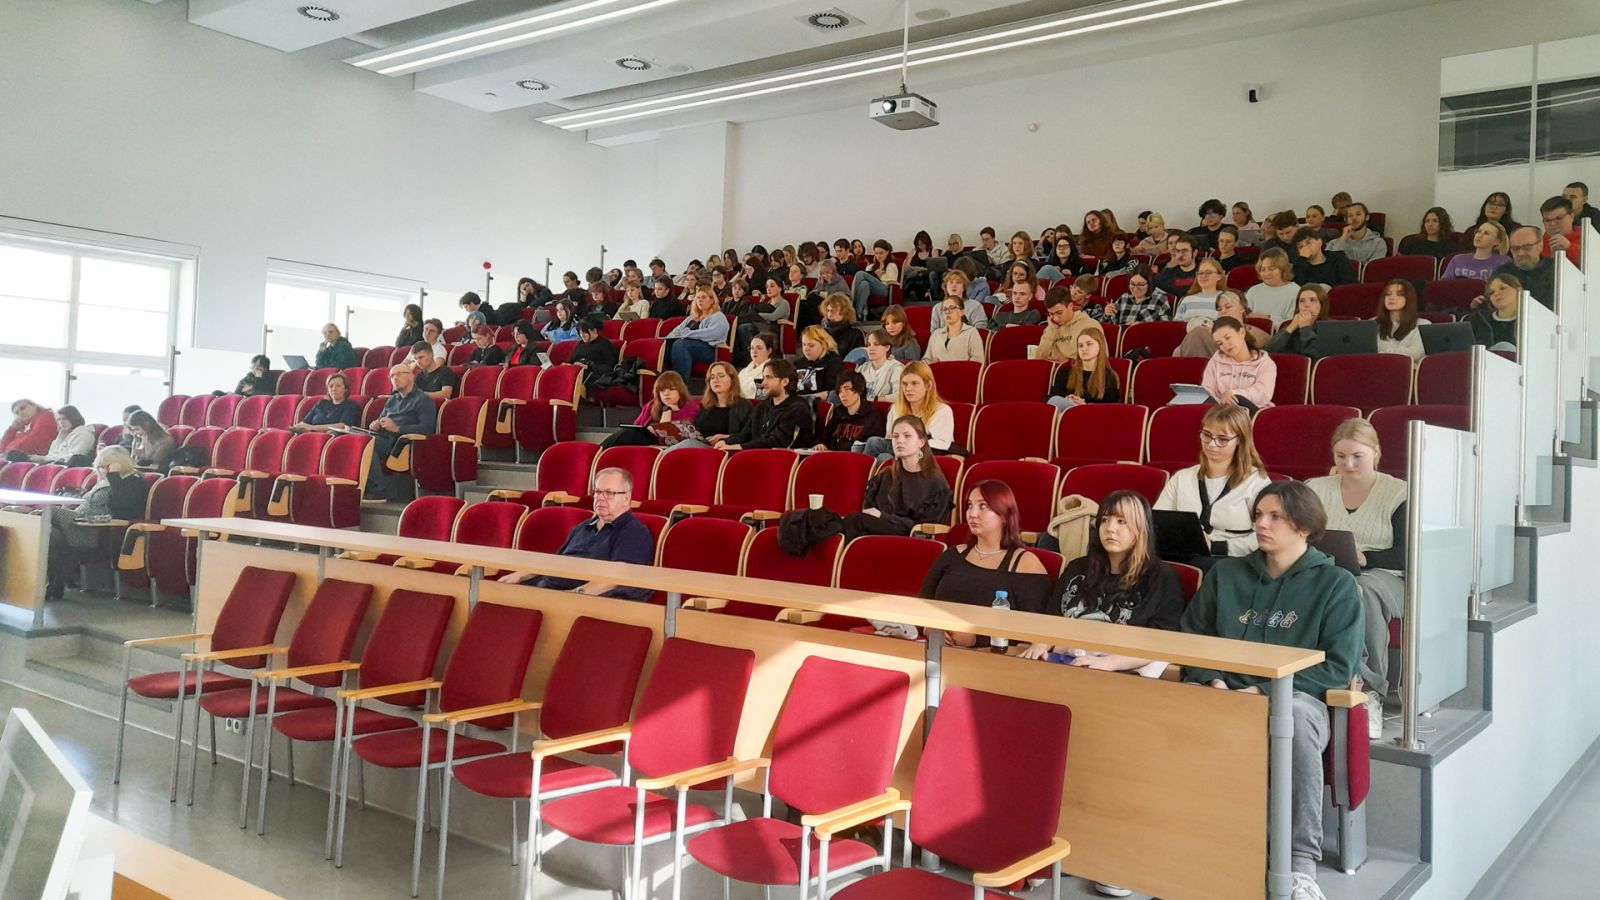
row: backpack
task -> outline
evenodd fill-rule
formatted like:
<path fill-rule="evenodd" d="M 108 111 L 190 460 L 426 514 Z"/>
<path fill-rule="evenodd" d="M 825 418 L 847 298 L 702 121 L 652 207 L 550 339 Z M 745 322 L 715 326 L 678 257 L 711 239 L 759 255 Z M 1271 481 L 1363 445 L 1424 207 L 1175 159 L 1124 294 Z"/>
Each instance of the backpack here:
<path fill-rule="evenodd" d="M 203 448 L 196 446 L 184 446 L 176 449 L 171 458 L 170 467 L 196 468 L 203 469 L 210 465 L 210 454 Z"/>

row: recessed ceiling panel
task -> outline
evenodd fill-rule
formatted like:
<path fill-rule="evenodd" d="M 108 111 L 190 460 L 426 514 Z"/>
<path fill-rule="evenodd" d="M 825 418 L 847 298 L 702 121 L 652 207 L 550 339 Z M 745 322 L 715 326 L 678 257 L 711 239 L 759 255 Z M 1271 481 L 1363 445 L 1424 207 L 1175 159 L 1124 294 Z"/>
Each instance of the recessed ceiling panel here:
<path fill-rule="evenodd" d="M 287 52 L 300 50 L 381 26 L 461 4 L 466 0 L 189 0 L 189 21 L 194 24 Z"/>

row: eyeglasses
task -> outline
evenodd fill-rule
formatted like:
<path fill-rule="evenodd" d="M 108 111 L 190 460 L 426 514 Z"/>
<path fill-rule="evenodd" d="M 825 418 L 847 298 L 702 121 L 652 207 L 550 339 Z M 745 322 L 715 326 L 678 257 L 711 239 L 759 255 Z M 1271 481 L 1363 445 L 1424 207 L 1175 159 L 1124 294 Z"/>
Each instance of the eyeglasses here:
<path fill-rule="evenodd" d="M 1509 245 L 1511 250 L 1520 250 L 1524 251 L 1536 249 L 1540 247 L 1540 243 L 1534 242 L 1536 243 L 1522 243 Z"/>
<path fill-rule="evenodd" d="M 597 490 L 593 492 L 593 496 L 598 499 L 612 500 L 630 494 L 631 490 L 608 491 L 606 490 Z"/>
<path fill-rule="evenodd" d="M 1567 217 L 1566 213 L 1551 217 L 1544 217 L 1542 220 L 1545 225 L 1550 226 L 1560 225 Z"/>
<path fill-rule="evenodd" d="M 951 305 L 943 305 L 940 309 L 944 312 L 951 312 L 953 311 L 958 312 L 962 311 L 962 307 Z"/>
<path fill-rule="evenodd" d="M 1225 446 L 1229 443 L 1237 439 L 1237 435 L 1219 435 L 1203 430 L 1199 432 L 1199 437 L 1202 444 L 1220 447 Z"/>

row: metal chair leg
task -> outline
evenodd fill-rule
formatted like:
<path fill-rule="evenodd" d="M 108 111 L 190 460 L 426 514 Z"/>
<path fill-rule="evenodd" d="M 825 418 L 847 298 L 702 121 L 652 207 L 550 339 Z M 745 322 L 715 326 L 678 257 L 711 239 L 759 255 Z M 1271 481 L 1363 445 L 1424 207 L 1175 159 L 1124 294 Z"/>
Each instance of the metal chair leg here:
<path fill-rule="evenodd" d="M 427 812 L 427 802 L 429 790 L 427 762 L 430 754 L 430 742 L 431 728 L 424 723 L 422 738 L 417 789 L 417 799 L 410 887 L 411 897 L 417 897 L 420 874 L 420 862 L 422 843 Z"/>
<path fill-rule="evenodd" d="M 120 774 L 123 757 L 129 690 L 128 683 L 131 672 L 131 647 L 125 647 L 119 708 L 118 727 L 114 763 L 113 784 L 120 784 Z"/>
<path fill-rule="evenodd" d="M 177 694 L 174 700 L 173 753 L 169 785 L 169 803 L 176 803 L 181 759 L 183 716 L 183 709 L 186 692 L 186 685 L 189 666 L 188 661 L 183 661 L 180 671 Z"/>
<path fill-rule="evenodd" d="M 344 702 L 336 698 L 335 703 L 336 717 L 330 764 L 329 793 L 329 801 L 325 834 L 325 859 L 331 857 L 333 830 L 333 825 L 337 810 L 337 803 L 343 792 L 343 787 L 340 783 L 340 752 L 343 724 Z M 260 828 L 264 830 L 265 814 L 265 801 L 260 804 L 262 810 L 261 815 Z"/>
<path fill-rule="evenodd" d="M 341 790 L 338 807 L 338 818 L 334 857 L 335 868 L 342 867 L 342 856 L 347 808 L 347 794 L 349 775 L 350 756 L 352 752 L 355 716 L 359 703 L 353 701 L 345 716 L 345 735 L 343 740 Z"/>
<path fill-rule="evenodd" d="M 447 730 L 447 747 L 444 765 L 440 772 L 440 793 L 437 870 L 436 875 L 436 896 L 443 900 L 448 834 L 451 771 L 456 733 L 453 723 Z"/>
<path fill-rule="evenodd" d="M 268 794 L 269 757 L 272 738 L 271 722 L 275 713 L 275 704 L 277 681 L 269 684 L 266 716 L 263 721 L 264 733 L 263 773 L 258 801 L 257 834 L 262 836 L 265 831 Z M 330 797 L 335 789 L 335 782 L 330 778 Z M 293 740 L 286 735 L 285 739 L 292 749 Z M 253 715 L 250 723 L 253 729 L 255 719 Z M 253 714 L 255 707 L 253 701 L 250 709 Z M 335 751 L 334 757 L 336 765 L 338 757 Z"/>
<path fill-rule="evenodd" d="M 296 785 L 294 758 L 294 742 L 290 739 L 287 743 L 287 748 L 286 752 L 287 758 L 287 769 L 288 783 L 291 788 Z"/>
<path fill-rule="evenodd" d="M 195 701 L 196 707 L 191 725 L 191 762 L 189 774 L 186 805 L 192 807 L 195 788 L 196 774 L 198 766 L 200 731 L 200 720 L 205 714 L 200 705 L 203 694 L 203 678 L 206 671 L 205 664 L 197 662 L 195 668 L 197 677 L 196 682 Z"/>
<path fill-rule="evenodd" d="M 510 849 L 512 866 L 516 868 L 520 863 L 519 819 L 518 800 L 512 799 L 511 806 L 512 836 Z"/>
<path fill-rule="evenodd" d="M 238 818 L 238 827 L 242 829 L 247 828 L 249 797 L 254 759 L 256 717 L 252 715 L 246 720 L 244 763 Z M 249 698 L 249 708 L 253 713 L 257 702 L 259 682 L 252 677 Z"/>

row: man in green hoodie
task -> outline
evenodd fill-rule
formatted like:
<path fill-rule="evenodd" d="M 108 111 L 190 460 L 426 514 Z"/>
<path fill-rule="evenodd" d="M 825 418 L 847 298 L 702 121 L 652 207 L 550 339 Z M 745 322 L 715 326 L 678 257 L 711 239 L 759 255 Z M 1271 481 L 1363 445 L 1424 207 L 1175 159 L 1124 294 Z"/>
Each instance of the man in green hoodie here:
<path fill-rule="evenodd" d="M 1293 709 L 1291 850 L 1294 900 L 1324 900 L 1314 876 L 1322 845 L 1323 756 L 1329 737 L 1329 717 L 1323 698 L 1328 690 L 1348 688 L 1357 671 L 1363 642 L 1362 614 L 1356 581 L 1327 555 L 1309 546 L 1326 528 L 1326 514 L 1314 493 L 1301 482 L 1279 481 L 1262 488 L 1252 505 L 1252 518 L 1259 549 L 1243 557 L 1222 559 L 1209 571 L 1180 621 L 1183 632 L 1324 651 L 1324 662 L 1294 675 Z M 1228 690 L 1262 693 L 1263 678 L 1199 669 L 1186 670 L 1186 680 Z"/>

